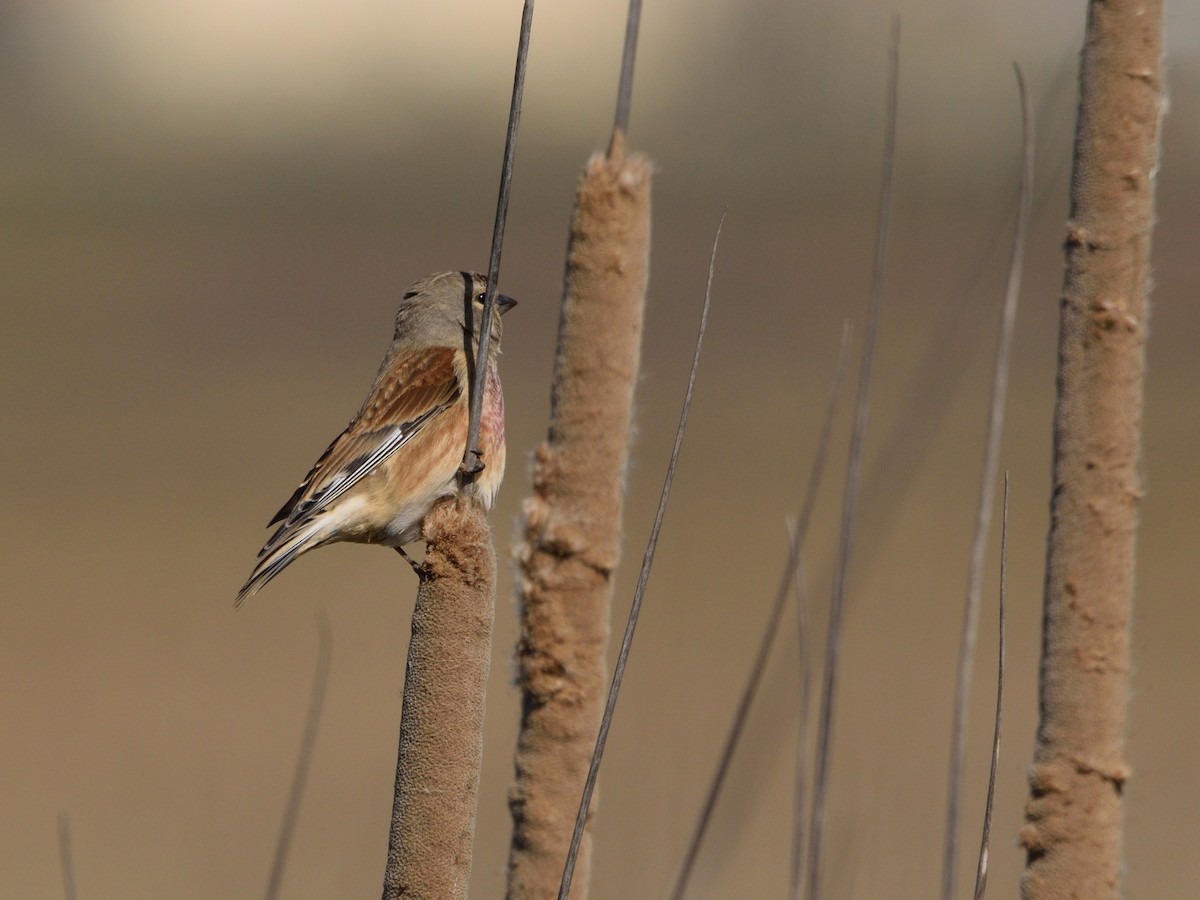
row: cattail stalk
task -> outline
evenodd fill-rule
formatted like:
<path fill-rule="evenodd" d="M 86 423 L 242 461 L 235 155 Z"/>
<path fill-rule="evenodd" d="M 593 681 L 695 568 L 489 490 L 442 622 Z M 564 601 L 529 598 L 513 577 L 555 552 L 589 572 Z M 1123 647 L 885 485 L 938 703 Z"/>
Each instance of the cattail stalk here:
<path fill-rule="evenodd" d="M 414 613 L 404 686 L 396 783 L 383 900 L 466 900 L 470 873 L 481 760 L 485 693 L 490 661 L 495 595 L 496 557 L 484 510 L 472 496 L 442 500 L 425 518 L 423 528 L 426 552 Z"/>
<path fill-rule="evenodd" d="M 1163 98 L 1161 0 L 1092 0 L 1089 8 L 1082 62 L 1066 253 L 1067 268 L 1061 309 L 1051 517 L 1045 584 L 1044 628 L 1040 682 L 1040 718 L 1022 842 L 1029 852 L 1021 889 L 1026 900 L 1067 897 L 1114 898 L 1120 895 L 1123 789 L 1129 773 L 1124 757 L 1137 513 L 1142 491 L 1139 474 L 1143 371 L 1148 305 L 1150 244 Z"/>
<path fill-rule="evenodd" d="M 518 547 L 521 632 L 517 655 L 522 711 L 510 805 L 514 825 L 508 880 L 508 897 L 526 900 L 556 895 L 601 716 L 607 679 L 606 663 L 613 575 L 619 556 L 622 508 L 634 389 L 639 371 L 644 299 L 648 275 L 651 166 L 644 158 L 625 155 L 623 135 L 618 129 L 607 155 L 591 159 L 578 187 L 571 231 L 552 391 L 550 432 L 535 454 L 532 495 L 524 505 L 524 536 Z M 576 864 L 572 899 L 586 895 L 591 841 L 586 835 Z"/>

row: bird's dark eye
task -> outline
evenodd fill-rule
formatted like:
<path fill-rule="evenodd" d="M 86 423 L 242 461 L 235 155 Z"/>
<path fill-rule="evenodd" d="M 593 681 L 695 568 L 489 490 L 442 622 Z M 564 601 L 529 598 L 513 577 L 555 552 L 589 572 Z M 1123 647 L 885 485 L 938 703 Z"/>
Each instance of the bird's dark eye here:
<path fill-rule="evenodd" d="M 476 302 L 484 303 L 486 294 L 482 292 L 477 294 L 475 298 Z"/>

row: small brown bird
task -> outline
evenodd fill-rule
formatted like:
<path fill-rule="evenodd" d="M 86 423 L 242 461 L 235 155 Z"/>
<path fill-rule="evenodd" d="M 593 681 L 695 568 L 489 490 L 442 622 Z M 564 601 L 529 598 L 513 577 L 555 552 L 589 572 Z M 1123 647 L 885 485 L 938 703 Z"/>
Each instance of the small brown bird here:
<path fill-rule="evenodd" d="M 408 287 L 396 312 L 394 338 L 363 406 L 344 431 L 332 443 L 267 527 L 281 523 L 258 555 L 255 568 L 237 596 L 238 606 L 306 551 L 337 541 L 383 544 L 404 553 L 402 546 L 420 538 L 422 520 L 438 499 L 456 494 L 469 424 L 469 392 L 479 341 L 486 277 L 477 273 L 451 272 L 429 276 Z M 502 327 L 500 316 L 516 305 L 513 299 L 497 294 L 492 320 L 478 449 L 485 468 L 476 477 L 477 496 L 490 509 L 505 469 L 504 406 L 497 365 Z"/>

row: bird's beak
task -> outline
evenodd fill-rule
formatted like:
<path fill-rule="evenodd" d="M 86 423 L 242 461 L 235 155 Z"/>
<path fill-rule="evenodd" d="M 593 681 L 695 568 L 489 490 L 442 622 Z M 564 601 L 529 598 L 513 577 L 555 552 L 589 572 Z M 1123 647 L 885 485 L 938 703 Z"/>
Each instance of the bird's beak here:
<path fill-rule="evenodd" d="M 502 315 L 517 305 L 517 301 L 503 294 L 497 294 L 495 300 L 501 315 Z"/>

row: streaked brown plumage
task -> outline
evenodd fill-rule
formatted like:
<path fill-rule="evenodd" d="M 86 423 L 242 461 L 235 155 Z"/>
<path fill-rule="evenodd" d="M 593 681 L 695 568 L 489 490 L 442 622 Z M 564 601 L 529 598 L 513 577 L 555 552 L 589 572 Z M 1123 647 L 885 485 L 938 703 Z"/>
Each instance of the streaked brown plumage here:
<path fill-rule="evenodd" d="M 475 326 L 481 318 L 486 277 L 477 273 L 455 272 L 432 275 L 410 286 L 397 309 L 394 338 L 364 404 L 341 435 L 334 440 L 269 525 L 280 525 L 258 555 L 256 566 L 236 598 L 239 605 L 304 552 L 337 541 L 384 544 L 398 549 L 419 538 L 423 517 L 438 499 L 456 493 L 468 426 L 469 385 L 478 343 Z M 479 497 L 489 509 L 503 477 L 505 458 L 503 397 L 497 367 L 501 330 L 500 316 L 516 302 L 499 294 L 491 328 L 479 448 L 485 467 L 474 479 Z"/>

